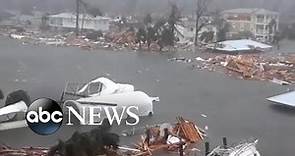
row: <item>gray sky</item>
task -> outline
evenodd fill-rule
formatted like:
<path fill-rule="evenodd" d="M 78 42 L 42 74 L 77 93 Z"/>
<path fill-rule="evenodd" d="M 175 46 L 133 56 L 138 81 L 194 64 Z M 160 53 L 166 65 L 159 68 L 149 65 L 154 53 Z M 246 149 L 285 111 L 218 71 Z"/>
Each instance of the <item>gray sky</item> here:
<path fill-rule="evenodd" d="M 193 2 L 197 0 L 82 0 L 94 6 L 96 6 L 105 12 L 108 12 L 116 14 L 122 13 L 125 14 L 131 14 L 135 12 L 148 13 L 156 12 L 161 13 L 167 11 L 169 7 L 169 2 L 177 3 L 179 7 L 183 12 L 187 13 L 191 13 L 193 10 Z M 241 7 L 260 7 L 269 9 L 283 13 L 295 13 L 292 8 L 295 8 L 295 0 L 211 0 L 212 2 L 210 6 L 211 10 L 219 9 L 220 10 Z M 26 8 L 32 8 L 34 6 L 40 10 L 61 11 L 68 11 L 74 8 L 75 0 L 0 0 L 1 2 L 0 8 L 13 8 L 17 9 Z"/>

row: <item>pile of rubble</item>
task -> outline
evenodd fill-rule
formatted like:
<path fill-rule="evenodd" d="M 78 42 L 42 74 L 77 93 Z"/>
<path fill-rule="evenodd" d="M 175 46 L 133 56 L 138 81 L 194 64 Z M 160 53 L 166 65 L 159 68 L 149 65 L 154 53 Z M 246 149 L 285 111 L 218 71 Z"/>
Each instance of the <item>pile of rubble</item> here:
<path fill-rule="evenodd" d="M 61 149 L 69 149 L 74 145 L 76 145 L 72 152 L 79 153 L 79 154 L 90 150 L 95 153 L 103 152 L 106 155 L 122 156 L 125 155 L 140 156 L 144 156 L 156 154 L 156 152 L 164 151 L 177 152 L 181 153 L 200 152 L 196 147 L 197 144 L 203 142 L 205 135 L 205 131 L 200 129 L 197 125 L 190 121 L 186 120 L 181 117 L 177 117 L 177 123 L 175 124 L 166 123 L 157 125 L 147 128 L 145 134 L 142 138 L 139 143 L 136 144 L 136 148 L 132 148 L 123 146 L 118 146 L 117 144 L 119 140 L 116 134 L 107 132 L 110 128 L 97 128 L 90 131 L 92 132 L 85 132 L 83 133 L 75 132 L 69 140 L 65 141 L 59 141 L 59 143 L 49 148 L 41 147 L 24 147 L 17 149 L 4 145 L 0 145 L 0 155 L 3 156 L 52 156 L 64 154 L 68 156 L 64 151 L 58 151 Z M 93 138 L 101 137 L 104 138 L 103 140 L 99 139 L 93 139 Z M 88 146 L 92 144 L 97 146 Z M 114 142 L 117 145 L 113 145 Z M 104 150 L 100 149 L 103 148 Z"/>
<path fill-rule="evenodd" d="M 125 50 L 123 49 L 132 50 L 165 51 L 170 51 L 174 49 L 181 49 L 184 51 L 192 51 L 192 42 L 177 43 L 172 47 L 166 47 L 160 48 L 159 44 L 155 41 L 151 42 L 149 47 L 146 43 L 139 44 L 137 40 L 136 33 L 133 31 L 126 30 L 109 32 L 101 36 L 94 37 L 95 39 L 87 38 L 87 33 L 85 32 L 86 35 L 76 36 L 74 32 L 70 32 L 66 33 L 59 32 L 58 34 L 55 32 L 26 31 L 24 28 L 7 26 L 8 27 L 0 27 L 0 35 L 5 36 L 22 41 L 23 44 L 32 44 L 37 45 L 41 44 L 59 46 L 67 46 L 78 47 L 90 50 L 98 48 L 102 49 L 119 50 Z M 89 33 L 93 36 L 95 36 L 95 33 Z"/>
<path fill-rule="evenodd" d="M 5 145 L 0 145 L 0 155 L 3 156 L 47 156 L 47 153 L 48 149 L 40 147 L 24 147 L 19 149 L 15 149 Z"/>
<path fill-rule="evenodd" d="M 211 57 L 204 59 L 206 58 L 197 57 L 196 60 L 201 64 L 194 64 L 193 67 L 200 69 L 207 69 L 211 71 L 216 71 L 219 67 L 223 67 L 227 70 L 225 72 L 230 75 L 238 76 L 243 79 L 247 79 L 269 81 L 283 85 L 291 84 L 295 84 L 295 55 L 273 56 L 255 54 L 250 54 L 246 55 L 240 55 L 236 56 L 230 55 L 219 55 Z"/>
<path fill-rule="evenodd" d="M 129 31 L 123 31 L 121 32 L 110 32 L 105 35 L 105 42 L 109 43 L 113 49 L 120 49 L 127 48 L 131 49 L 136 50 L 138 46 L 136 42 L 136 36 L 135 32 Z"/>
<path fill-rule="evenodd" d="M 192 122 L 184 119 L 181 117 L 177 117 L 177 123 L 174 125 L 168 124 L 168 123 L 153 127 L 149 128 L 146 129 L 145 136 L 142 136 L 142 137 L 139 143 L 137 143 L 136 148 L 140 150 L 141 151 L 135 154 L 139 156 L 149 155 L 153 155 L 153 152 L 163 151 L 182 152 L 184 153 L 185 150 L 189 150 L 196 149 L 196 148 L 192 146 L 200 143 L 204 140 L 205 132 L 198 127 Z"/>
<path fill-rule="evenodd" d="M 9 37 L 19 40 L 23 42 L 23 44 L 41 44 L 59 46 L 63 46 L 78 47 L 90 50 L 92 49 L 99 48 L 109 49 L 116 50 L 121 50 L 124 48 L 132 49 L 134 50 L 138 49 L 138 45 L 136 44 L 134 34 L 133 34 L 129 32 L 112 34 L 113 35 L 107 34 L 110 35 L 105 37 L 107 38 L 101 37 L 96 40 L 91 40 L 89 39 L 85 36 L 77 36 L 72 32 L 60 35 L 45 35 L 41 34 L 38 32 L 23 32 L 19 33 L 15 32 L 9 34 Z"/>
<path fill-rule="evenodd" d="M 102 127 L 96 128 L 88 132 L 75 132 L 69 140 L 63 141 L 60 140 L 58 144 L 49 148 L 39 147 L 25 147 L 17 149 L 4 145 L 0 145 L 0 156 L 57 156 L 62 155 L 66 156 L 81 155 L 85 154 L 90 155 L 125 156 L 147 156 L 163 154 L 167 152 L 176 154 L 181 156 L 188 155 L 198 155 L 203 152 L 197 148 L 204 140 L 206 136 L 205 131 L 201 129 L 194 123 L 192 121 L 186 120 L 181 117 L 176 117 L 177 121 L 175 124 L 165 123 L 152 126 L 146 128 L 145 135 L 141 135 L 141 140 L 137 143 L 135 148 L 131 148 L 126 146 L 118 146 L 119 139 L 116 134 L 108 132 L 109 127 Z M 210 152 L 209 143 L 205 142 L 205 150 L 206 155 L 230 155 L 240 153 L 237 155 L 242 155 L 252 153 L 254 153 L 249 155 L 260 155 L 256 148 L 258 140 L 243 142 L 237 145 L 227 146 L 226 138 L 223 138 L 223 146 L 219 146 Z"/>

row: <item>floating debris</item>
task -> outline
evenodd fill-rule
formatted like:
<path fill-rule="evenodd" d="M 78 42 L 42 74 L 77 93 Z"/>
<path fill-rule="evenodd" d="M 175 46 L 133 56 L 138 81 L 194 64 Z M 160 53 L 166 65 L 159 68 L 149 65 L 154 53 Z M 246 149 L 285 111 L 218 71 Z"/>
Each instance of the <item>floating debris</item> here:
<path fill-rule="evenodd" d="M 190 63 L 193 61 L 189 58 L 183 57 L 180 57 L 176 58 L 172 58 L 167 60 L 170 61 L 174 61 L 179 62 Z"/>
<path fill-rule="evenodd" d="M 13 148 L 5 145 L 0 145 L 0 155 L 3 156 L 47 156 L 47 152 L 48 150 L 47 148 L 39 147 L 25 147 L 18 149 Z"/>
<path fill-rule="evenodd" d="M 232 146 L 228 147 L 227 146 L 226 137 L 223 141 L 223 145 L 221 146 L 219 146 L 212 150 L 207 156 L 260 156 L 260 153 L 257 151 L 256 146 L 258 142 L 258 140 L 251 140 L 251 139 L 243 141 L 242 142 Z"/>
<path fill-rule="evenodd" d="M 201 114 L 202 117 L 206 118 L 209 117 L 205 114 Z"/>
<path fill-rule="evenodd" d="M 137 153 L 136 155 L 140 156 L 141 155 L 152 155 L 153 152 L 164 150 L 169 151 L 175 151 L 187 149 L 191 149 L 196 148 L 191 145 L 196 144 L 201 142 L 204 140 L 205 132 L 196 126 L 193 122 L 186 120 L 181 117 L 177 117 L 177 124 L 173 125 L 166 123 L 162 124 L 158 126 L 152 127 L 146 129 L 145 135 L 144 137 L 143 135 L 141 140 L 136 146 L 141 152 Z"/>
<path fill-rule="evenodd" d="M 206 58 L 196 57 L 195 60 L 199 62 L 192 64 L 192 69 L 196 69 L 203 70 L 205 69 L 209 71 L 217 71 L 219 69 L 229 75 L 238 77 L 244 79 L 268 81 L 282 85 L 287 85 L 295 83 L 295 55 L 275 56 L 268 56 L 256 54 L 238 55 L 227 55 L 225 54 L 213 55 L 212 54 Z"/>
<path fill-rule="evenodd" d="M 267 100 L 273 102 L 277 104 L 284 105 L 288 106 L 295 107 L 295 91 L 291 91 L 291 92 L 284 93 L 282 94 L 267 98 Z"/>

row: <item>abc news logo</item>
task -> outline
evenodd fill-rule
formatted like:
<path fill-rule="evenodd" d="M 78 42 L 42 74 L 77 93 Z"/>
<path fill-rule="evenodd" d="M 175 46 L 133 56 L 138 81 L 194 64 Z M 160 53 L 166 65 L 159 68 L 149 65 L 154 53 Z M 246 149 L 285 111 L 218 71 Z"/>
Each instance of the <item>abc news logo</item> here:
<path fill-rule="evenodd" d="M 53 100 L 46 98 L 41 98 L 36 100 L 30 105 L 28 110 L 26 114 L 26 120 L 28 125 L 31 130 L 38 134 L 43 135 L 49 135 L 54 133 L 59 129 L 62 124 L 63 118 L 63 113 L 61 108 L 58 103 Z"/>
<path fill-rule="evenodd" d="M 63 116 L 64 118 L 63 112 L 59 104 L 53 100 L 46 98 L 41 98 L 36 100 L 30 105 L 25 117 L 28 125 L 31 130 L 40 135 L 49 135 L 55 133 L 61 126 L 63 122 Z M 134 119 L 132 123 L 126 120 L 126 125 L 130 125 L 133 126 L 139 123 L 139 117 L 134 111 L 138 111 L 138 106 L 132 106 L 128 107 L 122 106 L 122 110 L 121 114 L 117 112 L 117 107 L 106 107 L 97 106 L 89 107 L 82 107 L 82 111 L 80 115 L 72 106 L 66 106 L 66 109 L 68 109 L 68 123 L 65 125 L 74 125 L 71 121 L 71 115 L 75 116 L 80 122 L 80 124 L 85 125 L 102 125 L 102 120 L 99 124 L 94 121 L 94 117 L 99 118 L 101 117 L 101 112 L 104 112 L 109 123 L 113 124 L 115 120 L 119 126 L 121 122 L 125 113 L 130 117 Z M 89 116 L 89 123 L 86 123 L 86 109 L 90 110 L 88 114 Z"/>

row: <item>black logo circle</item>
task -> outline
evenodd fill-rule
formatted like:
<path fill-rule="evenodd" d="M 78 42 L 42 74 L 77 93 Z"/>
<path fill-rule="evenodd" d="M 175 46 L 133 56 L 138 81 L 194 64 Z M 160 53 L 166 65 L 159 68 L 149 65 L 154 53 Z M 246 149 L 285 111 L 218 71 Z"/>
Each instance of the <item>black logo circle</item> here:
<path fill-rule="evenodd" d="M 49 135 L 55 133 L 60 127 L 62 123 L 63 117 L 63 113 L 61 108 L 57 102 L 51 99 L 47 98 L 40 98 L 36 100 L 30 105 L 26 114 L 26 120 L 28 125 L 31 130 L 40 135 Z"/>

